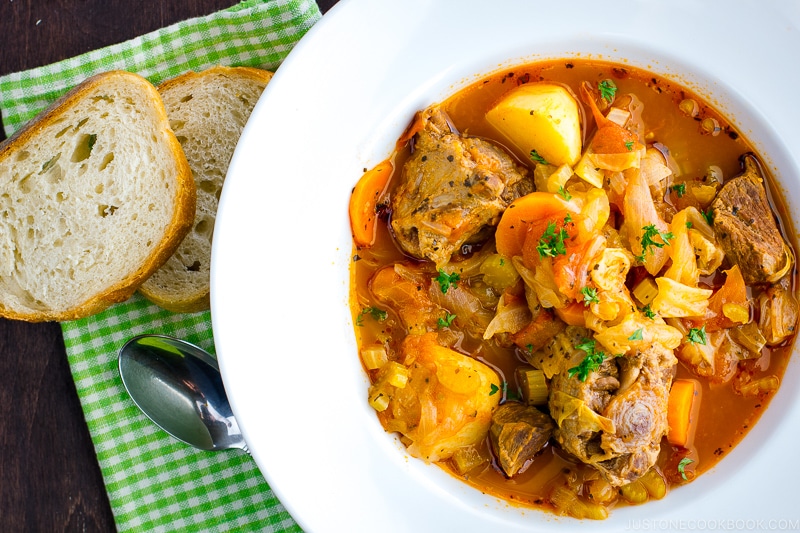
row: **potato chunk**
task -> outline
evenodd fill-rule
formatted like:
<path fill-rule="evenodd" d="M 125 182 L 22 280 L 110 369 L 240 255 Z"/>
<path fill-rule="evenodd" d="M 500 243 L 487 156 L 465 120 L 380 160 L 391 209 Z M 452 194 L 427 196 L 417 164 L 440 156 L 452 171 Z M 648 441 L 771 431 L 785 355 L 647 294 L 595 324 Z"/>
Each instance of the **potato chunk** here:
<path fill-rule="evenodd" d="M 580 115 L 577 102 L 567 89 L 560 85 L 545 83 L 519 85 L 501 97 L 486 114 L 487 121 L 509 140 L 515 146 L 527 155 L 533 150 L 549 164 L 558 166 L 566 164 L 572 166 L 577 162 L 581 154 L 581 140 Z"/>
<path fill-rule="evenodd" d="M 403 364 L 411 371 L 405 387 L 394 390 L 387 409 L 381 413 L 386 428 L 397 428 L 409 442 L 408 450 L 411 455 L 429 461 L 438 461 L 450 458 L 457 449 L 476 444 L 485 438 L 490 427 L 492 410 L 497 406 L 502 396 L 499 377 L 493 369 L 479 361 L 438 344 L 435 332 L 422 335 L 409 335 L 402 343 Z"/>

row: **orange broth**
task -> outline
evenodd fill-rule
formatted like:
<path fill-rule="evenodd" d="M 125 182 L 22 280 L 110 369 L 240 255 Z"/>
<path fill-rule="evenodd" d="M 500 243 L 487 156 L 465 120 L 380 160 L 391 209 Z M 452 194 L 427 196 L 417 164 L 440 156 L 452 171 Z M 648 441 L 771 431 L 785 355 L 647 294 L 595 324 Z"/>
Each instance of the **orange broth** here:
<path fill-rule="evenodd" d="M 739 156 L 754 149 L 724 118 L 698 96 L 672 82 L 635 68 L 597 61 L 561 60 L 520 66 L 493 74 L 458 92 L 441 104 L 460 133 L 488 139 L 514 155 L 520 164 L 533 168 L 526 155 L 514 151 L 485 119 L 485 113 L 501 95 L 521 83 L 552 81 L 567 85 L 575 95 L 582 80 L 594 84 L 610 78 L 617 84 L 617 96 L 633 92 L 642 102 L 647 142 L 665 145 L 681 170 L 675 182 L 702 182 L 709 165 L 719 166 L 726 180 L 741 173 Z M 702 384 L 702 398 L 696 434 L 692 445 L 687 449 L 674 448 L 664 438 L 658 465 L 671 487 L 685 483 L 717 464 L 750 430 L 765 410 L 774 392 L 747 398 L 735 392 L 731 382 L 713 386 L 678 363 L 677 378 L 695 378 Z M 439 465 L 479 490 L 526 506 L 550 508 L 546 497 L 554 483 L 563 483 L 565 478 L 581 479 L 593 475 L 594 469 L 581 463 L 562 450 L 552 440 L 524 472 L 508 480 L 496 464 L 490 464 L 461 476 L 449 461 Z M 367 282 L 376 270 L 395 261 L 408 260 L 395 244 L 385 217 L 378 225 L 376 242 L 372 247 L 355 249 L 351 272 L 351 307 L 355 321 L 366 307 L 379 306 L 370 293 Z M 524 357 L 514 348 L 500 348 L 492 341 L 471 340 L 467 337 L 459 349 L 493 366 L 508 383 L 508 393 L 516 396 L 515 367 L 525 364 Z M 357 320 L 356 334 L 359 347 L 379 341 L 386 344 L 391 358 L 405 333 L 397 321 L 391 317 L 385 321 Z M 740 363 L 739 373 L 750 373 L 755 379 L 772 374 L 782 379 L 792 347 L 787 343 L 783 346 L 763 349 L 761 358 Z M 785 237 L 792 234 L 777 190 L 771 182 L 769 193 Z M 387 192 L 390 196 L 410 151 L 406 143 L 392 155 L 395 174 Z M 680 104 L 689 98 L 697 103 L 697 114 L 693 117 L 682 110 Z M 684 456 L 694 461 L 686 466 L 687 481 L 677 473 L 677 464 Z M 716 120 L 719 128 L 714 135 L 702 126 L 711 124 L 708 119 Z M 719 276 L 705 282 L 716 289 L 722 281 Z M 490 454 L 488 439 L 482 445 L 484 453 Z M 751 289 L 751 296 L 755 298 L 757 289 Z M 583 107 L 584 119 L 589 112 Z"/>

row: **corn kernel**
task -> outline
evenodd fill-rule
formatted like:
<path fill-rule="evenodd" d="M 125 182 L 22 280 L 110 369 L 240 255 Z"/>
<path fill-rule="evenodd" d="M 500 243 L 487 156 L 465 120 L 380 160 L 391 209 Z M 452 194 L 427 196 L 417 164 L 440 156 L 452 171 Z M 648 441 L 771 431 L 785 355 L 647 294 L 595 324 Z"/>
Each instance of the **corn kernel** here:
<path fill-rule="evenodd" d="M 695 100 L 691 99 L 685 99 L 680 102 L 679 108 L 682 112 L 688 116 L 693 117 L 697 116 L 699 112 L 699 104 Z"/>
<path fill-rule="evenodd" d="M 651 498 L 657 499 L 661 499 L 666 495 L 667 489 L 666 482 L 662 475 L 654 468 L 651 468 L 648 472 L 639 479 L 639 481 L 644 487 Z"/>
<path fill-rule="evenodd" d="M 647 490 L 640 480 L 637 480 L 620 487 L 620 493 L 623 499 L 632 504 L 639 504 L 647 502 L 649 499 L 649 494 Z"/>
<path fill-rule="evenodd" d="M 718 121 L 716 119 L 708 117 L 704 119 L 701 123 L 701 127 L 704 132 L 709 134 L 713 136 L 717 136 L 721 132 L 721 128 Z"/>

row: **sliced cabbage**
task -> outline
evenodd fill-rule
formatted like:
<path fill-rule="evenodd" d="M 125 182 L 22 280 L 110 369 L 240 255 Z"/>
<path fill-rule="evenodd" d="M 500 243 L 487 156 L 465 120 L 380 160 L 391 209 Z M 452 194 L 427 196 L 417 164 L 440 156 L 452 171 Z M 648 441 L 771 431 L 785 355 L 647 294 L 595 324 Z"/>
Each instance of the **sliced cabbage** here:
<path fill-rule="evenodd" d="M 432 332 L 424 335 L 408 335 L 400 346 L 404 364 L 409 370 L 408 381 L 404 387 L 393 390 L 387 408 L 381 413 L 385 428 L 397 428 L 410 443 L 407 449 L 412 456 L 434 462 L 450 458 L 457 449 L 476 444 L 486 438 L 491 422 L 491 414 L 503 395 L 499 393 L 501 382 L 496 372 L 484 363 L 438 344 L 436 333 Z"/>
<path fill-rule="evenodd" d="M 645 349 L 656 343 L 671 351 L 680 345 L 683 337 L 681 331 L 667 324 L 661 318 L 649 319 L 639 312 L 635 312 L 627 315 L 619 324 L 605 328 L 595 333 L 594 339 L 601 344 L 611 354 L 624 354 L 635 348 Z"/>
<path fill-rule="evenodd" d="M 713 292 L 712 290 L 689 286 L 678 282 L 666 277 L 660 277 L 655 280 L 658 287 L 658 293 L 651 305 L 652 310 L 665 318 L 680 317 L 700 317 L 704 316 L 709 303 L 709 299 Z"/>
<path fill-rule="evenodd" d="M 604 249 L 596 263 L 590 272 L 592 280 L 596 286 L 600 289 L 608 291 L 621 289 L 624 285 L 626 278 L 631 266 L 632 255 L 626 250 L 621 248 L 613 248 L 609 247 Z"/>
<path fill-rule="evenodd" d="M 517 333 L 531 321 L 532 316 L 526 299 L 518 297 L 513 297 L 507 293 L 504 293 L 499 300 L 494 318 L 488 325 L 483 336 L 484 339 L 490 339 L 495 335 L 499 333 Z"/>
<path fill-rule="evenodd" d="M 567 304 L 568 298 L 560 292 L 554 278 L 552 270 L 552 263 L 545 258 L 535 270 L 529 269 L 525 266 L 521 256 L 516 256 L 511 259 L 514 266 L 517 270 L 522 278 L 526 286 L 531 288 L 537 299 L 540 305 L 546 308 L 564 308 Z"/>
<path fill-rule="evenodd" d="M 584 401 L 559 390 L 556 390 L 551 393 L 550 405 L 551 415 L 554 419 L 560 428 L 565 419 L 575 416 L 579 420 L 578 424 L 587 431 L 594 432 L 602 431 L 612 433 L 616 431 L 612 420 L 599 414 L 591 409 Z"/>

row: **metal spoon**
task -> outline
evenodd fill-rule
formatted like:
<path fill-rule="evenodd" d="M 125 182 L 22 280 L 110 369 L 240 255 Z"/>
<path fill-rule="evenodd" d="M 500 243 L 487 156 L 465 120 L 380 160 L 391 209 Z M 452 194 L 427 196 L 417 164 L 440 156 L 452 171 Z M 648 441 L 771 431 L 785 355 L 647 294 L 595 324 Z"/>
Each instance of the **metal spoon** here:
<path fill-rule="evenodd" d="M 218 450 L 239 448 L 249 452 L 233 413 L 226 395 L 216 360 L 204 350 L 187 342 L 165 335 L 142 335 L 130 339 L 120 350 L 118 359 L 120 375 L 124 385 L 136 405 L 156 424 L 172 436 L 188 444 L 203 450 Z"/>

